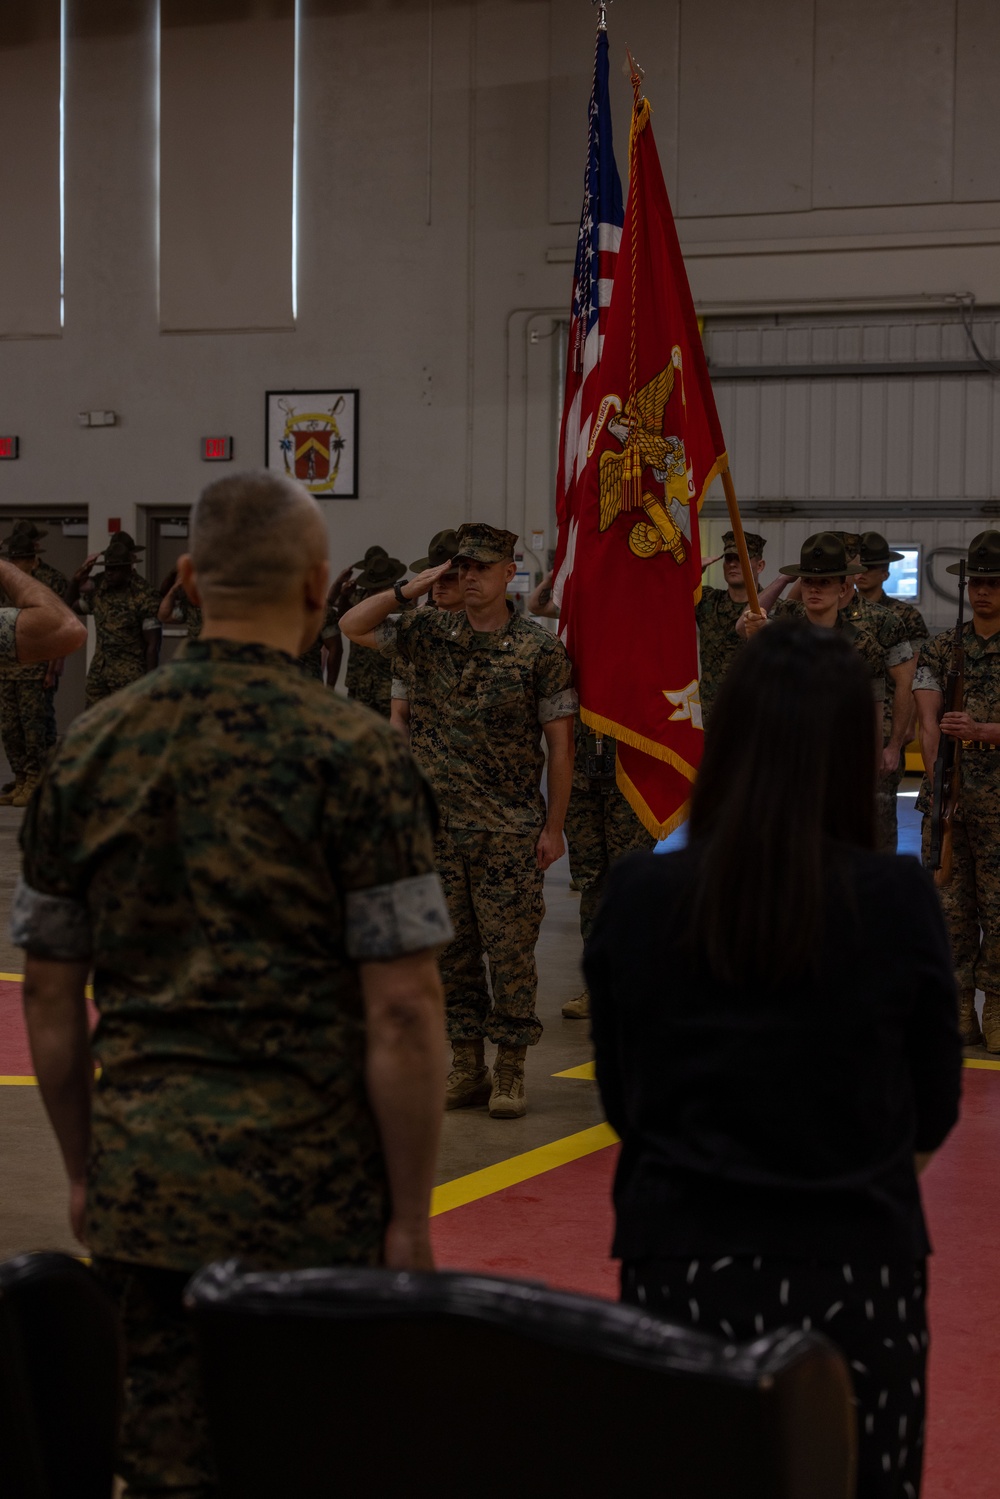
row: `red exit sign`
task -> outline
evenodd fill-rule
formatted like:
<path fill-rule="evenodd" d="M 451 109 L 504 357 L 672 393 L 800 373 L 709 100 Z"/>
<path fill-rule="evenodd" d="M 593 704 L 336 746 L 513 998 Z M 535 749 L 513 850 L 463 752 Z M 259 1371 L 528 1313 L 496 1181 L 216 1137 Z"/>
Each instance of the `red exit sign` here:
<path fill-rule="evenodd" d="M 204 437 L 202 441 L 202 461 L 231 461 L 233 454 L 233 437 Z"/>
<path fill-rule="evenodd" d="M 19 438 L 16 436 L 2 436 L 0 439 L 0 459 L 5 459 L 10 460 L 19 458 Z"/>

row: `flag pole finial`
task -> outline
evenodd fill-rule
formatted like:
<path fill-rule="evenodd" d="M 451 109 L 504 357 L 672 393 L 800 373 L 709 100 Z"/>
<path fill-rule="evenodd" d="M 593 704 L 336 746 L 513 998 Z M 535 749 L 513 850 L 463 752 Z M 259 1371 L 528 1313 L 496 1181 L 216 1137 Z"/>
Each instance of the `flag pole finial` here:
<path fill-rule="evenodd" d="M 598 6 L 598 31 L 607 31 L 607 8 L 609 4 L 613 3 L 613 0 L 592 0 L 592 4 Z"/>

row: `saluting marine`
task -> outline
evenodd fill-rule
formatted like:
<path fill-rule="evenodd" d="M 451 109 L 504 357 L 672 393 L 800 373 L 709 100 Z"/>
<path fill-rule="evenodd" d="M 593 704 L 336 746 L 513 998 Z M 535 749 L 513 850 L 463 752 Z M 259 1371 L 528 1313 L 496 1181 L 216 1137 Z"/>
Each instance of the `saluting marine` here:
<path fill-rule="evenodd" d="M 454 613 L 462 612 L 464 594 L 457 564 L 452 564 L 458 548 L 458 535 L 454 529 L 445 529 L 438 532 L 431 538 L 426 556 L 414 562 L 410 569 L 415 575 L 430 569 L 449 565 L 433 584 L 426 606 Z M 408 663 L 397 655 L 392 662 L 391 706 L 390 721 L 409 741 L 411 712 L 410 697 L 412 669 Z"/>
<path fill-rule="evenodd" d="M 25 666 L 14 660 L 0 663 L 0 734 L 7 759 L 15 779 L 13 787 L 0 794 L 0 805 L 26 806 L 41 776 L 48 751 L 46 730 L 47 706 L 45 685 L 48 669 L 45 662 Z M 21 572 L 37 576 L 38 562 L 35 542 L 27 532 L 15 530 L 3 545 L 3 556 Z M 9 608 L 13 602 L 7 593 L 0 591 L 0 607 Z"/>
<path fill-rule="evenodd" d="M 35 580 L 45 585 L 59 598 L 65 600 L 70 582 L 65 574 L 45 561 L 43 543 L 49 531 L 31 519 L 19 519 L 14 522 L 12 536 L 26 534 L 33 541 L 38 562 L 33 574 Z M 55 699 L 65 663 L 65 658 L 56 658 L 47 663 L 44 684 L 45 708 L 45 742 L 47 750 L 51 750 L 57 742 L 57 728 L 55 710 Z M 0 546 L 0 554 L 6 554 Z"/>
<path fill-rule="evenodd" d="M 444 885 L 455 936 L 440 958 L 454 1062 L 446 1090 L 446 1108 L 488 1103 L 493 1118 L 515 1118 L 525 1114 L 524 1071 L 526 1048 L 537 1042 L 543 1029 L 536 1013 L 537 972 L 534 951 L 544 910 L 543 871 L 564 852 L 563 828 L 572 779 L 572 721 L 577 705 L 570 663 L 562 643 L 548 631 L 516 614 L 504 595 L 516 569 L 512 554 L 516 536 L 485 524 L 466 524 L 459 529 L 457 560 L 465 593 L 463 613 L 408 608 L 449 569 L 449 562 L 394 587 L 393 595 L 366 599 L 342 617 L 341 629 L 354 644 L 376 648 L 410 667 L 411 749 L 436 793 L 443 823 L 436 845 L 436 864 Z M 548 744 L 548 809 L 541 796 L 542 735 Z M 484 1038 L 497 1043 L 492 1085 L 484 1057 Z M 489 960 L 492 1002 L 486 976 L 484 956 Z M 387 617 L 397 607 L 405 610 L 393 622 Z"/>
<path fill-rule="evenodd" d="M 388 719 L 391 713 L 393 669 L 392 660 L 378 652 L 358 647 L 352 641 L 348 654 L 345 684 L 347 695 Z M 354 581 L 352 591 L 354 602 L 388 591 L 407 573 L 407 567 L 399 559 L 389 557 L 381 547 L 369 549 L 359 575 Z"/>
<path fill-rule="evenodd" d="M 104 553 L 92 554 L 71 579 L 67 600 L 80 614 L 93 616 L 96 629 L 96 651 L 86 681 L 86 702 L 90 706 L 135 681 L 157 666 L 162 633 L 158 617 L 161 602 L 152 588 L 135 570 L 135 559 L 144 550 L 126 532 L 114 533 Z M 94 582 L 89 581 L 92 568 L 102 555 L 106 571 Z"/>
<path fill-rule="evenodd" d="M 963 626 L 964 666 L 964 702 L 960 710 L 944 713 L 944 689 L 958 630 L 953 626 L 922 645 L 914 684 L 925 776 L 916 807 L 924 814 L 923 847 L 925 863 L 929 854 L 932 774 L 942 733 L 963 743 L 961 780 L 952 831 L 952 877 L 939 889 L 951 939 L 958 991 L 960 1033 L 964 1045 L 985 1045 L 991 1053 L 1000 1053 L 1000 530 L 977 534 L 968 550 L 968 598 L 973 618 Z M 985 992 L 981 1030 L 974 1005 L 977 988 Z M 960 563 L 946 569 L 958 575 Z"/>

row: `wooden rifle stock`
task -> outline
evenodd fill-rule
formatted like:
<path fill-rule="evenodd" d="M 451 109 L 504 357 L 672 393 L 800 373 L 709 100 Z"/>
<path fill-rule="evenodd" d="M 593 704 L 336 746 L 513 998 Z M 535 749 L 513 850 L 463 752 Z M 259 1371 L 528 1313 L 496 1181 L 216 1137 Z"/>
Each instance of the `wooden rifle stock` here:
<path fill-rule="evenodd" d="M 941 734 L 933 776 L 933 795 L 930 830 L 929 865 L 937 887 L 942 888 L 949 882 L 952 873 L 954 820 L 960 792 L 961 774 L 962 740 Z M 964 706 L 964 627 L 965 565 L 963 561 L 960 568 L 958 625 L 944 692 L 944 713 L 961 712 Z"/>

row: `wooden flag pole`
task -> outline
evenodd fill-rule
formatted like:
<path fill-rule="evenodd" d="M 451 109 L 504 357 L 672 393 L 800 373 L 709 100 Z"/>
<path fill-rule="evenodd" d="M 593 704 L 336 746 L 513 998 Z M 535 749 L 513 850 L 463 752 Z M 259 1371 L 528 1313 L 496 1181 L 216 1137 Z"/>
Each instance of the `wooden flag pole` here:
<path fill-rule="evenodd" d="M 721 474 L 731 526 L 740 560 L 741 570 L 750 612 L 758 616 L 762 614 L 756 586 L 756 580 L 752 569 L 733 480 L 727 464 Z"/>

